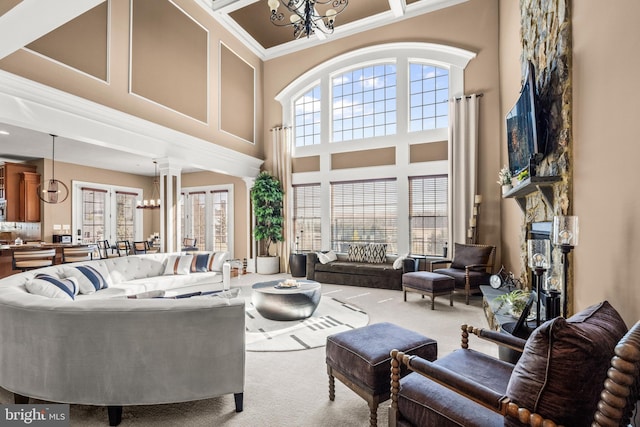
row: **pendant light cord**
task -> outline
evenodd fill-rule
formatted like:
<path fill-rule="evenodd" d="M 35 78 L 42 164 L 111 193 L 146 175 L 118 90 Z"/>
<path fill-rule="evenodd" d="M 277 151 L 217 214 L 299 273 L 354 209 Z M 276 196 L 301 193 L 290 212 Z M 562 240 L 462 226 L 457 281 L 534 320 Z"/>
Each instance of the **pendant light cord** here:
<path fill-rule="evenodd" d="M 55 180 L 55 141 L 56 135 L 50 134 L 51 135 L 53 140 L 52 145 L 52 180 Z"/>

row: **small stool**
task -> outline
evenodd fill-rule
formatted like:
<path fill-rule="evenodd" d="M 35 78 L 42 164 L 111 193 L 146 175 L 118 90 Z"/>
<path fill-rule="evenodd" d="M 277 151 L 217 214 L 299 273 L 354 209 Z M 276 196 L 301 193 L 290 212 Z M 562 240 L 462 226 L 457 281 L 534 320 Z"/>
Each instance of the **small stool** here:
<path fill-rule="evenodd" d="M 366 400 L 370 408 L 370 423 L 371 427 L 377 426 L 377 410 L 379 403 L 390 398 L 390 352 L 394 349 L 400 349 L 407 354 L 416 355 L 431 361 L 435 360 L 437 356 L 437 342 L 420 334 L 389 323 L 378 323 L 327 336 L 326 353 L 327 370 L 329 377 L 329 397 L 332 402 L 335 398 L 335 378 L 337 378 L 349 388 Z"/>
<path fill-rule="evenodd" d="M 402 274 L 402 287 L 404 294 L 404 301 L 406 302 L 407 292 L 416 292 L 422 294 L 422 296 L 427 295 L 431 297 L 431 309 L 434 310 L 434 302 L 435 296 L 442 295 L 449 295 L 450 302 L 450 306 L 453 306 L 453 294 L 455 287 L 455 281 L 452 277 L 442 274 L 424 271 L 413 272 Z"/>

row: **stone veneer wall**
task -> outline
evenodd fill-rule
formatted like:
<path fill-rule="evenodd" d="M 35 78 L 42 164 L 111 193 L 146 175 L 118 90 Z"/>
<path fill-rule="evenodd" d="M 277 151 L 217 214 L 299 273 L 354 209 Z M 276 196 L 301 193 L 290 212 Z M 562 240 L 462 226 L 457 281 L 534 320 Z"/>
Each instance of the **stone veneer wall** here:
<path fill-rule="evenodd" d="M 571 74 L 572 56 L 570 11 L 568 0 L 520 0 L 521 19 L 522 65 L 522 76 L 524 77 L 528 60 L 534 64 L 536 88 L 539 102 L 538 115 L 541 130 L 546 128 L 546 137 L 543 131 L 538 137 L 546 141 L 546 155 L 537 168 L 537 176 L 559 176 L 563 179 L 554 186 L 554 197 L 553 206 L 548 206 L 539 193 L 535 192 L 528 196 L 521 235 L 521 271 L 528 272 L 526 236 L 531 222 L 552 221 L 554 215 L 570 215 L 572 211 L 572 121 L 572 81 Z M 553 269 L 548 273 L 557 279 L 561 290 L 562 274 L 561 254 L 559 250 L 553 249 Z M 568 312 L 572 313 L 572 275 L 569 271 L 568 290 Z M 527 284 L 529 278 L 523 277 Z"/>

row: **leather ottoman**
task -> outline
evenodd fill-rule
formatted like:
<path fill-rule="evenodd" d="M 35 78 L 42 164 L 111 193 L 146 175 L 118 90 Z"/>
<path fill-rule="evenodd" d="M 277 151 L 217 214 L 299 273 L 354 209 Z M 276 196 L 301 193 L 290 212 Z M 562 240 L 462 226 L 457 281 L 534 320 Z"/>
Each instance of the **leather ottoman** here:
<path fill-rule="evenodd" d="M 329 379 L 329 397 L 332 402 L 335 398 L 335 377 L 348 387 L 366 400 L 370 408 L 370 423 L 372 427 L 377 425 L 377 410 L 379 403 L 390 398 L 390 352 L 394 349 L 400 349 L 406 354 L 416 355 L 431 361 L 437 359 L 437 345 L 436 341 L 420 334 L 390 323 L 378 323 L 332 335 L 327 338 L 326 353 L 326 360 Z"/>
<path fill-rule="evenodd" d="M 407 292 L 416 292 L 422 294 L 423 299 L 425 294 L 431 297 L 431 309 L 434 310 L 434 302 L 435 296 L 442 295 L 449 295 L 450 306 L 453 306 L 453 294 L 455 287 L 455 279 L 449 276 L 442 274 L 424 271 L 412 272 L 403 274 L 402 279 L 402 286 L 405 303 L 406 301 Z"/>

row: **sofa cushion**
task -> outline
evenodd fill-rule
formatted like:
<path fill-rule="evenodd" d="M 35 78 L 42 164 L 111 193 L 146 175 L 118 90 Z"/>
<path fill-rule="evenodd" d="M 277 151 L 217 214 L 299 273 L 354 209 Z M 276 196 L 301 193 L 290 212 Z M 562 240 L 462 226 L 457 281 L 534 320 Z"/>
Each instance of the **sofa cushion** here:
<path fill-rule="evenodd" d="M 318 252 L 317 254 L 319 262 L 323 264 L 326 264 L 330 262 L 335 261 L 337 260 L 337 256 L 335 252 L 332 250 L 326 253 Z"/>
<path fill-rule="evenodd" d="M 377 264 L 384 263 L 386 260 L 386 249 L 387 245 L 379 243 L 373 243 L 367 245 L 366 254 L 366 262 Z"/>
<path fill-rule="evenodd" d="M 67 277 L 73 277 L 77 280 L 79 287 L 80 294 L 90 294 L 102 289 L 108 288 L 110 284 L 110 280 L 109 271 L 103 266 L 96 263 L 91 265 L 83 265 L 67 268 L 63 271 Z"/>
<path fill-rule="evenodd" d="M 185 275 L 191 273 L 191 266 L 193 259 L 193 255 L 189 254 L 184 255 L 170 255 L 165 266 L 164 275 Z"/>
<path fill-rule="evenodd" d="M 347 260 L 351 262 L 367 262 L 367 245 L 359 244 L 353 244 L 349 246 Z"/>
<path fill-rule="evenodd" d="M 61 279 L 47 274 L 37 274 L 34 278 L 26 283 L 26 288 L 29 293 L 46 297 L 74 300 L 79 290 L 78 283 L 75 278 L 65 278 Z"/>
<path fill-rule="evenodd" d="M 455 243 L 455 249 L 454 258 L 451 263 L 451 268 L 460 269 L 465 269 L 465 266 L 479 264 L 487 264 L 493 248 L 489 246 L 478 246 Z"/>
<path fill-rule="evenodd" d="M 545 323 L 535 330 L 526 343 L 524 351 L 515 367 L 507 388 L 507 396 L 517 404 L 554 421 L 559 424 L 575 426 L 588 426 L 591 422 L 615 347 L 628 329 L 617 311 L 606 301 L 588 308 L 567 319 L 559 317 Z M 522 425 L 514 421 L 510 425 Z"/>
<path fill-rule="evenodd" d="M 193 272 L 204 272 L 209 271 L 210 258 L 213 257 L 213 254 L 207 252 L 205 253 L 197 253 L 193 254 L 193 258 L 190 271 Z"/>

